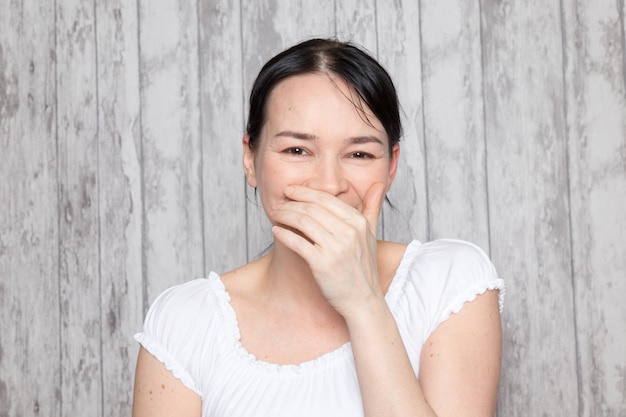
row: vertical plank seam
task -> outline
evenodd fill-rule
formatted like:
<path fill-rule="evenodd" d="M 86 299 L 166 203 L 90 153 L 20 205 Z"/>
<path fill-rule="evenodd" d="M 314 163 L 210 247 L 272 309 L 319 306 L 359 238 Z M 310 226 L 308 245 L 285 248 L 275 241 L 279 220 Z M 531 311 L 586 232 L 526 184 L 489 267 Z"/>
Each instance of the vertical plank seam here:
<path fill-rule="evenodd" d="M 485 173 L 484 178 L 484 186 L 486 202 L 487 238 L 487 252 L 491 258 L 492 241 L 491 240 L 491 220 L 490 203 L 488 158 L 489 158 L 487 134 L 487 120 L 486 91 L 485 70 L 486 66 L 485 62 L 484 41 L 483 12 L 482 1 L 478 1 L 479 37 L 481 59 L 480 57 L 481 84 L 483 129 L 483 137 L 484 153 L 483 168 Z"/>
<path fill-rule="evenodd" d="M 333 15 L 334 13 L 333 19 L 333 23 L 334 37 L 337 38 L 337 0 L 334 0 L 333 3 Z"/>
<path fill-rule="evenodd" d="M 378 12 L 377 8 L 378 2 L 374 0 L 374 19 L 375 25 L 374 23 L 375 37 L 375 47 L 376 59 L 378 60 L 380 59 L 379 54 L 379 48 L 378 17 Z"/>
<path fill-rule="evenodd" d="M 205 209 L 204 182 L 204 142 L 203 138 L 204 116 L 202 109 L 203 105 L 202 98 L 203 87 L 202 66 L 201 29 L 201 10 L 200 1 L 196 1 L 196 13 L 197 17 L 196 22 L 197 26 L 196 30 L 197 34 L 197 75 L 198 79 L 197 100 L 199 112 L 198 129 L 198 134 L 200 157 L 199 175 L 200 211 L 200 216 L 202 235 L 202 254 L 203 276 L 208 276 L 207 266 L 206 237 L 207 232 L 206 228 Z"/>
<path fill-rule="evenodd" d="M 617 13 L 619 20 L 620 24 L 622 27 L 622 36 L 620 37 L 622 46 L 622 77 L 624 80 L 624 91 L 626 91 L 626 24 L 624 21 L 624 9 L 626 6 L 626 1 L 622 0 L 621 2 L 617 1 Z"/>
<path fill-rule="evenodd" d="M 430 241 L 432 238 L 432 231 L 429 192 L 428 157 L 427 149 L 426 128 L 424 89 L 424 66 L 423 53 L 422 24 L 423 20 L 422 11 L 422 6 L 421 1 L 417 1 L 417 5 L 419 17 L 419 28 L 418 32 L 419 40 L 420 79 L 421 97 L 422 136 L 422 143 L 424 159 L 423 169 L 424 171 L 424 184 L 426 209 L 425 213 L 426 219 L 426 241 Z"/>
<path fill-rule="evenodd" d="M 583 409 L 581 399 L 583 394 L 583 390 L 580 372 L 581 368 L 581 361 L 578 334 L 577 311 L 576 305 L 577 293 L 574 253 L 574 242 L 571 195 L 572 191 L 571 174 L 570 163 L 571 159 L 570 148 L 570 137 L 568 125 L 568 119 L 569 109 L 567 95 L 567 65 L 568 57 L 567 52 L 565 8 L 564 9 L 563 0 L 559 0 L 560 23 L 561 37 L 561 49 L 562 53 L 561 58 L 563 99 L 562 108 L 564 122 L 565 150 L 565 162 L 567 182 L 568 229 L 569 238 L 570 266 L 570 276 L 572 288 L 572 301 L 574 336 L 574 346 L 576 359 L 577 408 L 579 417 L 583 416 Z"/>
<path fill-rule="evenodd" d="M 144 317 L 149 305 L 148 294 L 148 277 L 146 247 L 148 239 L 147 238 L 145 192 L 145 172 L 143 126 L 143 90 L 142 67 L 141 32 L 141 11 L 140 0 L 136 0 L 137 41 L 137 45 L 138 59 L 137 63 L 138 75 L 139 101 L 138 116 L 139 128 L 138 132 L 139 138 L 139 150 L 140 188 L 141 210 L 141 266 L 142 270 L 141 274 L 142 286 L 142 308 Z"/>
<path fill-rule="evenodd" d="M 245 112 L 246 93 L 245 76 L 245 58 L 244 37 L 243 28 L 244 24 L 243 17 L 243 9 L 242 0 L 239 0 L 239 17 L 240 39 L 240 48 L 241 64 L 240 68 L 241 86 L 241 110 L 243 127 L 242 125 L 244 134 L 247 133 L 247 120 Z M 245 246 L 246 262 L 250 262 L 250 244 L 249 246 L 250 234 L 248 219 L 250 215 L 249 206 L 250 202 L 247 196 L 247 182 L 244 176 L 243 184 L 243 188 L 245 199 L 244 210 L 245 220 Z"/>
<path fill-rule="evenodd" d="M 58 92 L 58 23 L 57 0 L 54 0 L 53 4 L 54 10 L 54 87 L 54 133 L 56 149 L 56 172 L 57 194 L 57 278 L 58 324 L 58 335 L 59 361 L 58 365 L 59 379 L 58 397 L 59 405 L 59 416 L 63 416 L 63 358 L 62 345 L 63 347 L 62 322 L 62 300 L 61 277 L 62 260 L 61 247 L 62 243 L 60 229 L 61 231 L 62 203 L 61 178 L 59 158 L 60 159 L 59 139 Z"/>
<path fill-rule="evenodd" d="M 102 218 L 101 214 L 100 169 L 100 103 L 99 89 L 98 42 L 97 7 L 96 0 L 92 0 L 94 28 L 93 34 L 94 44 L 94 62 L 95 96 L 96 110 L 95 114 L 96 128 L 95 136 L 96 144 L 96 194 L 97 234 L 98 256 L 97 262 L 98 268 L 98 283 L 99 323 L 99 333 L 100 337 L 99 344 L 100 388 L 100 415 L 104 416 L 105 403 L 104 400 L 104 381 L 103 338 L 103 323 L 105 315 L 103 315 L 102 284 L 102 255 L 101 228 Z"/>

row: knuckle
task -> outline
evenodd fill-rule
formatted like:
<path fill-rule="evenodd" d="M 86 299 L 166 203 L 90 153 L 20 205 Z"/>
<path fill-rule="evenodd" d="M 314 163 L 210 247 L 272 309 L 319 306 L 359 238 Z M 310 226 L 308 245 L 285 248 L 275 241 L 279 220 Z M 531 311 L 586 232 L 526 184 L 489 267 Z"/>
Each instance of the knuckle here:
<path fill-rule="evenodd" d="M 358 217 L 356 221 L 356 225 L 359 230 L 364 231 L 368 229 L 369 227 L 368 220 L 364 217 L 360 216 L 362 217 Z"/>

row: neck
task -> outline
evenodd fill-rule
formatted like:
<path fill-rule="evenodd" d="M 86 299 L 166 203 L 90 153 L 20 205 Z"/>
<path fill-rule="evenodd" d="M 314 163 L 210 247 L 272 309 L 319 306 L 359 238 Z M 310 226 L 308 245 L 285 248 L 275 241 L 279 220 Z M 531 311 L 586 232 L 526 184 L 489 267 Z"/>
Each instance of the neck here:
<path fill-rule="evenodd" d="M 281 302 L 292 303 L 305 307 L 314 305 L 316 309 L 320 309 L 325 310 L 325 307 L 332 308 L 324 297 L 320 289 L 313 276 L 311 269 L 305 260 L 297 254 L 276 241 L 274 249 L 270 256 L 265 273 L 264 281 L 269 294 L 276 299 L 281 299 Z"/>

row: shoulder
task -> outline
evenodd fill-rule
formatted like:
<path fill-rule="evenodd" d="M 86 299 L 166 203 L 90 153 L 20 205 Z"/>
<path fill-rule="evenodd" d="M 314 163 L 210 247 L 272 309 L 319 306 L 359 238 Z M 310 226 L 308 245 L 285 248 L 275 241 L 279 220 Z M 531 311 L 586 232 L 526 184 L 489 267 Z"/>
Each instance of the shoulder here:
<path fill-rule="evenodd" d="M 420 250 L 424 256 L 444 265 L 457 266 L 467 268 L 478 268 L 483 271 L 475 271 L 492 274 L 496 273 L 495 268 L 485 251 L 475 244 L 467 241 L 450 239 L 439 239 L 423 244 Z"/>
<path fill-rule="evenodd" d="M 420 310 L 430 324 L 431 330 L 454 313 L 459 312 L 466 303 L 489 290 L 498 290 L 500 307 L 502 308 L 504 297 L 504 282 L 499 277 L 495 267 L 485 252 L 475 244 L 466 241 L 442 239 L 424 243 L 415 241 L 410 244 L 398 269 L 395 279 L 399 281 L 398 285 L 403 296 L 408 298 L 411 305 Z"/>
<path fill-rule="evenodd" d="M 134 336 L 141 346 L 160 362 L 189 388 L 199 394 L 204 369 L 198 364 L 211 362 L 206 360 L 211 354 L 215 341 L 222 332 L 223 323 L 219 290 L 220 282 L 217 274 L 211 274 L 209 278 L 193 280 L 170 288 L 162 292 L 151 305 L 146 315 L 142 331 Z"/>
<path fill-rule="evenodd" d="M 228 302 L 227 296 L 218 275 L 212 273 L 208 278 L 196 279 L 170 288 L 162 292 L 151 305 L 146 315 L 142 332 L 136 337 L 146 348 L 146 342 L 151 342 L 167 349 L 171 352 L 184 348 L 184 344 L 216 333 L 223 322 L 225 306 Z"/>
<path fill-rule="evenodd" d="M 163 324 L 170 322 L 183 322 L 194 318 L 199 315 L 206 315 L 208 309 L 215 308 L 216 303 L 212 302 L 216 295 L 218 280 L 217 276 L 212 275 L 208 278 L 197 279 L 171 287 L 161 293 L 154 301 L 151 305 L 146 317 L 146 321 L 157 321 Z"/>
<path fill-rule="evenodd" d="M 141 343 L 144 348 L 163 362 L 167 364 L 168 359 L 182 363 L 187 359 L 195 347 L 206 345 L 207 339 L 219 337 L 225 324 L 225 312 L 227 308 L 228 299 L 218 275 L 212 273 L 208 278 L 196 279 L 170 288 L 162 292 L 151 305 L 146 315 L 142 332 L 136 335 L 135 339 Z"/>
<path fill-rule="evenodd" d="M 474 244 L 466 241 L 447 239 L 442 239 L 423 243 L 414 241 L 407 248 L 404 260 L 408 269 L 430 274 L 433 279 L 452 278 L 467 280 L 476 279 L 480 280 L 497 278 L 497 271 L 488 256 L 481 248 Z"/>

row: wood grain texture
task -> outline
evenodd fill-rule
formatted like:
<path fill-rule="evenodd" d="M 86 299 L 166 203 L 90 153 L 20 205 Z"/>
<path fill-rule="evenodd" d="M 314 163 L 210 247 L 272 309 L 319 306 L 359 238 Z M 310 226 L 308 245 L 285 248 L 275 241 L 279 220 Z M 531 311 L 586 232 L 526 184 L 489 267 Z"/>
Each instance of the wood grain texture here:
<path fill-rule="evenodd" d="M 199 117 L 198 43 L 197 2 L 170 0 L 157 2 L 139 1 L 141 121 L 143 165 L 145 271 L 147 300 L 151 301 L 168 286 L 204 275 L 203 245 L 201 148 Z"/>
<path fill-rule="evenodd" d="M 246 233 L 246 216 L 245 181 L 242 168 L 241 140 L 244 129 L 241 42 L 241 29 L 239 3 L 221 0 L 199 3 L 199 25 L 200 87 L 203 188 L 203 204 L 205 255 L 205 276 L 209 271 L 224 272 L 247 262 Z"/>
<path fill-rule="evenodd" d="M 335 28 L 336 37 L 342 40 L 353 42 L 368 50 L 372 55 L 376 56 L 378 51 L 376 27 L 377 7 L 375 0 L 345 0 L 335 2 L 334 12 Z"/>
<path fill-rule="evenodd" d="M 423 71 L 424 130 L 427 167 L 430 239 L 454 237 L 471 241 L 488 251 L 489 243 L 485 137 L 483 103 L 480 3 L 474 2 L 447 0 L 435 2 L 422 2 L 421 15 L 421 28 Z"/>
<path fill-rule="evenodd" d="M 98 89 L 98 184 L 100 201 L 98 214 L 100 235 L 100 288 L 101 306 L 100 317 L 102 380 L 103 416 L 127 416 L 131 414 L 133 384 L 137 345 L 132 338 L 143 318 L 142 213 L 143 209 L 141 191 L 141 162 L 138 49 L 136 3 L 110 1 L 96 3 L 97 34 L 96 39 L 98 53 L 96 82 Z"/>
<path fill-rule="evenodd" d="M 395 84 L 400 99 L 403 128 L 404 133 L 400 143 L 401 154 L 398 172 L 388 196 L 393 205 L 393 209 L 387 205 L 383 206 L 382 222 L 384 239 L 409 243 L 412 239 L 428 240 L 428 227 L 427 196 L 422 101 L 422 70 L 420 32 L 420 11 L 418 2 L 398 2 L 386 0 L 380 0 L 376 3 L 378 59 L 390 74 Z"/>
<path fill-rule="evenodd" d="M 58 252 L 57 164 L 55 134 L 55 75 L 54 54 L 55 28 L 53 4 L 47 3 L 34 7 L 25 2 L 14 2 L 0 1 L 0 83 L 0 211 L 0 416 L 36 415 L 60 416 L 61 406 L 60 374 L 61 370 L 59 337 Z M 38 22 L 37 27 L 26 23 L 31 21 Z"/>
<path fill-rule="evenodd" d="M 131 335 L 140 330 L 146 307 L 164 288 L 206 274 L 209 270 L 224 271 L 259 255 L 272 241 L 266 217 L 241 171 L 241 145 L 251 84 L 264 61 L 303 38 L 334 36 L 360 44 L 377 56 L 396 82 L 403 109 L 402 167 L 389 196 L 398 210 L 385 208 L 379 230 L 385 238 L 402 241 L 446 236 L 470 239 L 489 251 L 507 286 L 504 319 L 504 353 L 498 416 L 626 416 L 626 309 L 623 300 L 626 290 L 626 49 L 625 0 L 528 1 L 396 0 L 250 1 L 60 2 L 0 0 L 0 332 L 0 417 L 27 416 L 130 415 L 133 372 L 137 346 Z"/>
<path fill-rule="evenodd" d="M 566 105 L 569 152 L 572 239 L 577 335 L 579 358 L 581 416 L 626 416 L 626 307 L 623 301 L 626 290 L 626 183 L 626 98 L 624 84 L 624 52 L 623 23 L 620 19 L 620 10 L 614 1 L 578 1 L 567 4 L 564 9 L 566 81 L 567 97 Z M 614 328 L 620 322 L 621 332 Z"/>
<path fill-rule="evenodd" d="M 97 415 L 102 408 L 101 328 L 100 311 L 101 306 L 100 287 L 101 282 L 99 249 L 100 245 L 98 175 L 98 90 L 95 82 L 96 72 L 95 18 L 93 6 L 76 0 L 56 4 L 57 123 L 59 214 L 59 255 L 60 273 L 59 282 L 61 327 L 60 332 L 61 360 L 61 409 L 63 415 Z"/>
<path fill-rule="evenodd" d="M 531 415 L 570 416 L 578 414 L 577 378 L 573 298 L 571 278 L 568 193 L 562 70 L 559 3 L 555 1 L 518 3 L 493 1 L 482 3 L 486 124 L 491 245 L 492 257 L 507 285 L 507 302 L 504 318 L 504 351 L 499 416 Z"/>

